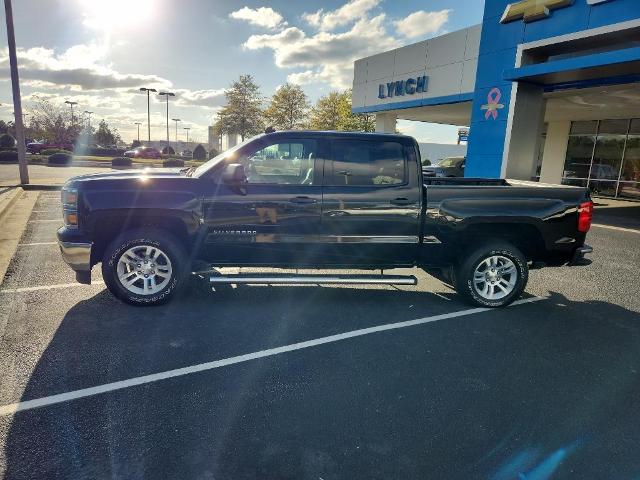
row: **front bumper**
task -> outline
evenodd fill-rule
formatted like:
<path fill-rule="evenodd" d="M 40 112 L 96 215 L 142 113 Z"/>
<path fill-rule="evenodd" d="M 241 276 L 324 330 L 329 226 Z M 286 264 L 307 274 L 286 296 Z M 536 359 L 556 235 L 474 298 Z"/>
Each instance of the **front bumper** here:
<path fill-rule="evenodd" d="M 69 242 L 58 240 L 59 245 L 63 259 L 76 273 L 76 279 L 79 283 L 90 284 L 91 282 L 91 255 L 92 243 L 85 243 Z"/>

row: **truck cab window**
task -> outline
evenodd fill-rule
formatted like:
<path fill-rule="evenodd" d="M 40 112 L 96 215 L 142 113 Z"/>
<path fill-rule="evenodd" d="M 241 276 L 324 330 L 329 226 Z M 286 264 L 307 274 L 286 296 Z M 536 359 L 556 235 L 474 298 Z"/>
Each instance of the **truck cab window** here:
<path fill-rule="evenodd" d="M 362 186 L 372 186 L 397 185 L 405 183 L 406 165 L 402 144 L 395 142 L 383 142 L 348 140 L 335 140 L 333 144 L 331 166 L 325 184 L 337 186 L 343 185 Z"/>
<path fill-rule="evenodd" d="M 255 151 L 247 151 L 236 160 L 243 165 L 250 184 L 281 184 L 304 185 L 313 185 L 314 167 L 317 149 L 316 140 L 296 140 L 291 142 L 277 143 L 262 147 Z"/>

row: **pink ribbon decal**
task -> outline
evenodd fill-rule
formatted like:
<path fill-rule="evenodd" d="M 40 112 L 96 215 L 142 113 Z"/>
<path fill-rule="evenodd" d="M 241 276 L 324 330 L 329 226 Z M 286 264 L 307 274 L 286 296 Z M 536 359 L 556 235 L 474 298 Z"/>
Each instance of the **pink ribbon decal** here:
<path fill-rule="evenodd" d="M 487 104 L 481 106 L 481 110 L 485 110 L 485 119 L 489 120 L 489 117 L 493 117 L 493 120 L 497 120 L 498 116 L 498 110 L 503 109 L 504 105 L 499 103 L 502 95 L 500 89 L 494 87 L 489 93 L 487 97 Z"/>

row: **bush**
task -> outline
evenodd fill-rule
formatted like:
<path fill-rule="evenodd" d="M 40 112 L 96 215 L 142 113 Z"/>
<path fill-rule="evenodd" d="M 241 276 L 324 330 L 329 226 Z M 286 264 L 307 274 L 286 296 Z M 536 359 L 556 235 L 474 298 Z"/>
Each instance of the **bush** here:
<path fill-rule="evenodd" d="M 48 165 L 68 165 L 72 162 L 73 156 L 68 153 L 54 153 L 48 157 Z"/>
<path fill-rule="evenodd" d="M 209 151 L 209 152 L 208 156 L 210 160 L 211 159 L 219 155 L 220 152 L 217 149 L 213 148 Z"/>
<path fill-rule="evenodd" d="M 4 151 L 0 151 L 0 163 L 17 163 L 18 161 L 18 156 L 17 151 L 6 150 Z"/>
<path fill-rule="evenodd" d="M 112 167 L 128 167 L 132 166 L 132 159 L 128 157 L 116 157 L 111 160 Z"/>
<path fill-rule="evenodd" d="M 207 153 L 204 147 L 200 144 L 198 145 L 197 145 L 193 151 L 193 158 L 196 160 L 204 161 L 207 157 Z"/>
<path fill-rule="evenodd" d="M 5 134 L 0 135 L 0 148 L 13 148 L 16 144 L 14 137 L 10 135 L 5 133 Z"/>
<path fill-rule="evenodd" d="M 170 167 L 168 168 L 177 167 L 184 167 L 185 164 L 183 159 L 168 159 L 163 161 L 163 167 Z"/>
<path fill-rule="evenodd" d="M 65 154 L 69 154 L 68 150 L 51 148 L 49 149 L 45 149 L 40 152 L 41 155 L 48 156 L 60 153 Z"/>
<path fill-rule="evenodd" d="M 162 149 L 161 153 L 164 155 L 175 155 L 175 150 L 170 146 L 166 146 Z"/>

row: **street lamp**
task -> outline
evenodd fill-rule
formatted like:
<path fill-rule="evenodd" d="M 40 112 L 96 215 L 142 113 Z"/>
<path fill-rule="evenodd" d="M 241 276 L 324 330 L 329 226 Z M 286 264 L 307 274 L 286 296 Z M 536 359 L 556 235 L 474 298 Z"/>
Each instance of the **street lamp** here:
<path fill-rule="evenodd" d="M 91 129 L 91 114 L 95 112 L 85 110 L 85 111 L 82 113 L 87 114 L 88 118 L 88 126 L 89 132 Z"/>
<path fill-rule="evenodd" d="M 135 122 L 135 125 L 137 125 L 137 137 L 138 143 L 140 140 L 140 128 L 141 122 Z"/>
<path fill-rule="evenodd" d="M 5 10 L 5 15 L 7 31 L 10 72 L 12 87 L 13 102 L 15 111 L 15 121 L 18 159 L 20 180 L 22 184 L 29 184 L 29 179 L 26 157 L 26 149 L 23 122 L 21 98 L 19 82 L 19 77 L 14 29 L 13 16 L 11 0 L 4 0 Z"/>
<path fill-rule="evenodd" d="M 169 97 L 171 96 L 175 96 L 175 94 L 174 93 L 161 91 L 159 94 L 161 96 L 165 96 L 166 100 L 166 118 L 167 140 L 167 146 L 168 148 L 170 142 L 169 135 Z"/>
<path fill-rule="evenodd" d="M 150 98 L 149 96 L 150 92 L 157 92 L 157 90 L 152 88 L 148 88 L 142 87 L 139 90 L 147 93 L 147 97 L 148 123 L 148 139 L 149 143 L 151 141 L 150 134 Z"/>
<path fill-rule="evenodd" d="M 70 101 L 66 100 L 65 103 L 66 104 L 70 105 L 71 111 L 71 123 L 73 127 L 74 121 L 73 108 L 75 104 L 76 106 L 78 102 Z"/>
<path fill-rule="evenodd" d="M 190 127 L 185 127 L 182 129 L 186 130 L 186 142 L 188 145 L 189 139 L 189 133 Z"/>
<path fill-rule="evenodd" d="M 178 137 L 178 122 L 182 121 L 181 120 L 177 118 L 172 118 L 172 121 L 176 122 L 175 127 L 175 133 L 176 137 L 175 139 L 176 143 L 176 147 L 177 149 Z"/>

